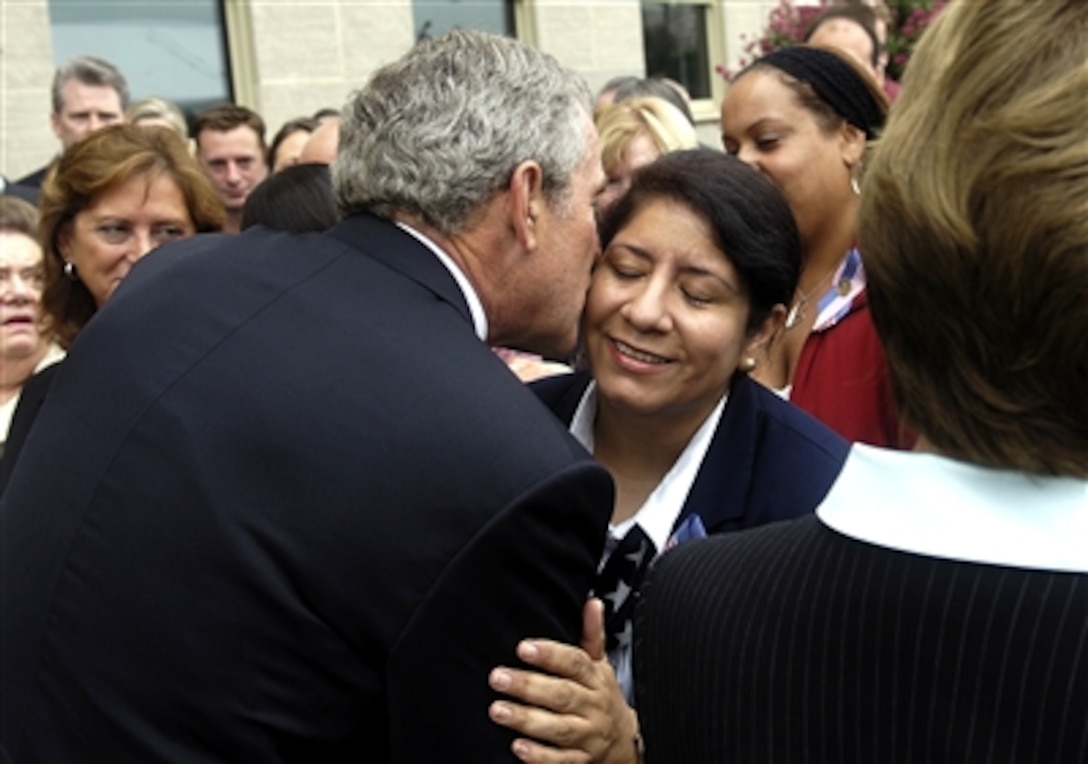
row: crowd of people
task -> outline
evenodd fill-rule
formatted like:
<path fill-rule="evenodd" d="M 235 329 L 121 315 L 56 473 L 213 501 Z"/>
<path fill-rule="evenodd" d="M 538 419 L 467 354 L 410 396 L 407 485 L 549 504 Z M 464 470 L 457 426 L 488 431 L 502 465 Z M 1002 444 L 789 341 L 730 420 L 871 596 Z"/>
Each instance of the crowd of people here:
<path fill-rule="evenodd" d="M 803 44 L 767 53 L 734 76 L 720 105 L 720 147 L 700 145 L 685 89 L 667 78 L 617 77 L 596 93 L 548 54 L 509 38 L 461 30 L 419 44 L 375 73 L 343 106 L 288 120 L 271 137 L 256 110 L 224 103 L 190 116 L 158 96 L 131 103 L 124 75 L 106 60 L 80 56 L 55 72 L 52 123 L 62 151 L 45 167 L 5 187 L 0 209 L 0 761 L 452 761 L 597 762 L 1083 760 L 1088 754 L 1088 454 L 1086 331 L 1088 280 L 1088 7 L 1076 0 L 952 2 L 925 35 L 900 89 L 885 81 L 886 21 L 866 6 L 834 6 L 815 19 Z"/>

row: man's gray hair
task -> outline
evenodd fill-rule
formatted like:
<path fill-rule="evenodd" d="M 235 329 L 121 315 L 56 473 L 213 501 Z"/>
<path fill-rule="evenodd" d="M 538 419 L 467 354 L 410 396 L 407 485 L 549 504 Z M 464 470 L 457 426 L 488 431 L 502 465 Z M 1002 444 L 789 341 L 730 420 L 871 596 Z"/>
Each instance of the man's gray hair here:
<path fill-rule="evenodd" d="M 534 160 L 542 167 L 543 188 L 549 203 L 565 202 L 574 171 L 585 159 L 588 146 L 586 130 L 592 99 L 585 81 L 561 67 L 553 57 L 516 40 L 480 32 L 456 30 L 441 37 L 418 44 L 401 59 L 380 69 L 363 89 L 353 94 L 345 107 L 338 156 L 332 167 L 337 203 L 343 216 L 366 211 L 389 219 L 397 212 L 414 215 L 446 235 L 458 232 L 491 195 L 508 184 L 515 168 L 523 161 Z"/>
<path fill-rule="evenodd" d="M 118 94 L 122 112 L 127 111 L 130 99 L 129 89 L 126 79 L 114 65 L 103 59 L 91 56 L 80 56 L 70 60 L 57 69 L 53 82 L 52 94 L 54 114 L 60 114 L 64 108 L 63 89 L 64 84 L 73 80 L 87 86 L 105 86 L 114 89 Z"/>

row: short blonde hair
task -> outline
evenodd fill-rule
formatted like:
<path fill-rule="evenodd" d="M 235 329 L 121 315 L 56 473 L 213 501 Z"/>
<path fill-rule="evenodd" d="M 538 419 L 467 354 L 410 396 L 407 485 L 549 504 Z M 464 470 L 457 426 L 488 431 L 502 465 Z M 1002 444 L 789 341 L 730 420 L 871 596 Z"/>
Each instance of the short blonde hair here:
<path fill-rule="evenodd" d="M 603 168 L 610 173 L 622 160 L 624 152 L 632 140 L 640 134 L 648 135 L 661 154 L 673 151 L 698 147 L 698 140 L 694 127 L 677 108 L 663 99 L 655 97 L 640 97 L 617 102 L 599 111 L 594 118 L 600 137 Z"/>
<path fill-rule="evenodd" d="M 1088 4 L 1081 0 L 952 2 L 924 37 L 909 66 L 904 85 L 864 179 L 859 217 L 859 240 L 865 257 L 872 316 L 883 339 L 899 409 L 942 452 L 980 464 L 1044 474 L 1088 476 L 1088 173 L 1088 59 Z"/>
<path fill-rule="evenodd" d="M 153 96 L 142 100 L 133 105 L 128 113 L 129 123 L 138 124 L 142 121 L 150 119 L 162 119 L 183 138 L 188 139 L 189 135 L 186 119 L 183 112 L 173 103 L 164 99 Z"/>

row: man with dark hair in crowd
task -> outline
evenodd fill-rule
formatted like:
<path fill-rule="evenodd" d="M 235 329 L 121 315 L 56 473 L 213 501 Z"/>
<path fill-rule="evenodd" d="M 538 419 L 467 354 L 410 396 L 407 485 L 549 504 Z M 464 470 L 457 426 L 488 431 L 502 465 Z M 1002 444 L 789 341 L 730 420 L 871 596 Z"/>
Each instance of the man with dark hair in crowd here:
<path fill-rule="evenodd" d="M 103 126 L 124 121 L 129 102 L 129 88 L 123 75 L 112 63 L 93 56 L 81 56 L 70 60 L 57 69 L 53 80 L 51 124 L 54 133 L 64 149 Z M 35 189 L 39 188 L 49 169 L 47 165 L 16 181 L 16 185 Z"/>
<path fill-rule="evenodd" d="M 243 106 L 224 104 L 206 109 L 195 119 L 193 129 L 197 157 L 203 170 L 222 201 L 226 212 L 224 231 L 235 233 L 241 230 L 241 220 L 245 201 L 249 194 L 270 172 L 266 158 L 265 123 L 259 114 Z"/>

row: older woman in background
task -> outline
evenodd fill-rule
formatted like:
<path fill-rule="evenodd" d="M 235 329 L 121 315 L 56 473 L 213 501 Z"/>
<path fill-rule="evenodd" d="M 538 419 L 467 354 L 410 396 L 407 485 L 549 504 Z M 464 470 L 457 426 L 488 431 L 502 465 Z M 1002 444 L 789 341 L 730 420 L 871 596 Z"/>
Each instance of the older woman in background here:
<path fill-rule="evenodd" d="M 602 162 L 608 181 L 606 188 L 598 197 L 597 205 L 601 213 L 607 213 L 630 187 L 634 172 L 664 154 L 672 151 L 696 148 L 698 142 L 694 127 L 675 106 L 663 99 L 655 97 L 640 97 L 617 102 L 597 112 L 595 120 L 601 140 Z"/>
<path fill-rule="evenodd" d="M 803 266 L 797 290 L 789 302 L 783 333 L 758 360 L 754 376 L 821 420 L 848 439 L 877 445 L 906 446 L 912 441 L 901 428 L 893 402 L 882 348 L 873 327 L 867 303 L 863 252 L 857 246 L 856 218 L 860 200 L 860 183 L 867 142 L 876 136 L 886 116 L 887 100 L 873 79 L 848 58 L 828 50 L 799 46 L 773 52 L 744 69 L 732 82 L 721 107 L 723 147 L 762 172 L 782 190 L 796 219 L 803 245 Z"/>
<path fill-rule="evenodd" d="M 1088 751 L 1088 352 L 1088 127 L 1086 123 L 1088 5 L 1080 0 L 953 2 L 926 34 L 910 64 L 904 88 L 867 173 L 858 234 L 866 253 L 873 318 L 884 342 L 898 403 L 907 422 L 919 433 L 920 454 L 855 445 L 838 480 L 813 518 L 680 547 L 652 571 L 639 616 L 635 664 L 647 762 L 926 761 L 1084 762 Z"/>
<path fill-rule="evenodd" d="M 172 240 L 222 228 L 223 207 L 182 139 L 171 129 L 155 126 L 113 125 L 96 132 L 68 149 L 59 160 L 55 171 L 42 187 L 40 237 L 44 252 L 44 286 L 42 302 L 52 329 L 62 347 L 69 347 L 83 327 L 108 300 L 136 262 L 153 249 Z M 13 418 L 0 478 L 5 483 L 56 371 L 62 364 L 55 364 L 29 381 Z"/>
<path fill-rule="evenodd" d="M 503 668 L 492 674 L 492 685 L 526 704 L 502 701 L 494 705 L 492 718 L 526 735 L 516 751 L 523 760 L 546 762 L 551 751 L 528 736 L 574 750 L 570 754 L 610 763 L 635 762 L 638 721 L 623 699 L 632 693 L 630 620 L 647 564 L 671 546 L 710 535 L 734 532 L 810 513 L 826 493 L 846 456 L 847 444 L 833 432 L 747 377 L 755 355 L 779 327 L 796 284 L 800 260 L 798 236 L 788 207 L 775 186 L 738 160 L 716 150 L 671 152 L 641 170 L 602 228 L 603 256 L 594 272 L 582 326 L 589 370 L 540 382 L 532 388 L 612 476 L 617 496 L 595 593 L 604 602 L 589 605 L 586 649 L 533 640 L 520 645 L 518 656 L 552 675 Z M 598 634 L 602 614 L 605 639 Z"/>
<path fill-rule="evenodd" d="M 12 196 L 0 196 L 0 454 L 6 439 L 12 416 L 24 384 L 34 373 L 63 357 L 63 352 L 52 341 L 52 335 L 42 315 L 41 292 L 44 279 L 42 251 L 37 241 L 38 211 L 28 203 Z"/>

